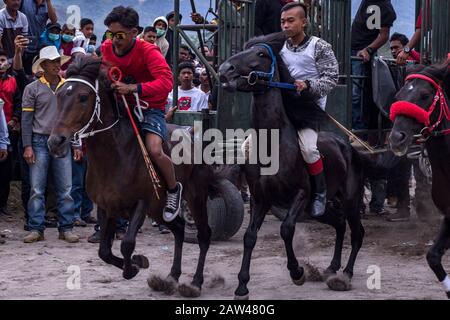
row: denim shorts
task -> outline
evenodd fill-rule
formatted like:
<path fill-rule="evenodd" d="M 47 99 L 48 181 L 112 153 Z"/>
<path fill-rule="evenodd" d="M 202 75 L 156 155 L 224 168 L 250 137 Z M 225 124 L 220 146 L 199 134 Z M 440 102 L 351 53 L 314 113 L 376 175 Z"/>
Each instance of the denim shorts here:
<path fill-rule="evenodd" d="M 144 119 L 141 125 L 142 130 L 145 134 L 149 133 L 153 133 L 159 135 L 165 141 L 167 137 L 167 130 L 166 125 L 165 116 L 163 111 L 158 109 L 149 109 L 143 111 Z"/>

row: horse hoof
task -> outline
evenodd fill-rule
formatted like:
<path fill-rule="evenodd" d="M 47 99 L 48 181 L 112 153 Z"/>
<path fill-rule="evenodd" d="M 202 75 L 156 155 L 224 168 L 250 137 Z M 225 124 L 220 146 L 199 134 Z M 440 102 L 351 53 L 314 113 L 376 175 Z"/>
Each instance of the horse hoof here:
<path fill-rule="evenodd" d="M 306 278 L 304 272 L 301 277 L 299 278 L 301 279 L 292 279 L 293 283 L 298 286 L 302 286 L 305 282 Z"/>
<path fill-rule="evenodd" d="M 249 294 L 247 294 L 242 296 L 236 295 L 235 294 L 234 300 L 243 301 L 249 300 Z"/>
<path fill-rule="evenodd" d="M 336 275 L 329 277 L 326 281 L 326 283 L 330 290 L 337 291 L 347 291 L 351 290 L 351 280 L 347 275 L 343 274 L 341 275 Z"/>
<path fill-rule="evenodd" d="M 194 285 L 190 284 L 182 284 L 178 286 L 178 290 L 181 296 L 189 298 L 196 298 L 200 296 L 201 294 L 201 289 Z"/>
<path fill-rule="evenodd" d="M 129 280 L 133 278 L 138 274 L 140 269 L 139 268 L 137 265 L 133 264 L 132 263 L 131 270 L 124 270 L 123 275 L 123 277 L 127 280 Z"/>
<path fill-rule="evenodd" d="M 169 276 L 165 279 L 163 279 L 159 276 L 152 276 L 147 279 L 147 282 L 150 288 L 154 290 L 154 291 L 163 292 L 168 295 L 170 295 L 174 294 L 177 288 L 177 284 L 176 280 Z"/>
<path fill-rule="evenodd" d="M 149 268 L 149 261 L 146 256 L 140 255 L 133 255 L 132 259 L 132 263 L 136 264 L 140 268 L 145 269 Z"/>
<path fill-rule="evenodd" d="M 448 299 L 450 299 L 450 292 L 446 292 Z"/>

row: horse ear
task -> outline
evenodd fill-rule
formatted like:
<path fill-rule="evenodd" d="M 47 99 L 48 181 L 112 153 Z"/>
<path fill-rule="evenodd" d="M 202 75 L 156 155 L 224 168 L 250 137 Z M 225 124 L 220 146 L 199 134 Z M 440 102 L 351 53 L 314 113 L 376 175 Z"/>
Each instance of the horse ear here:
<path fill-rule="evenodd" d="M 406 68 L 406 75 L 415 74 L 415 73 L 419 73 L 425 69 L 426 67 L 427 66 L 420 64 L 416 64 L 418 65 L 408 65 Z"/>
<path fill-rule="evenodd" d="M 256 37 L 251 39 L 246 43 L 245 48 L 245 49 L 249 49 L 250 48 L 256 44 L 260 43 L 264 43 L 268 45 L 272 48 L 275 53 L 279 53 L 283 47 L 285 42 L 287 39 L 286 35 L 282 32 L 277 32 L 279 33 L 274 33 L 267 35 Z"/>

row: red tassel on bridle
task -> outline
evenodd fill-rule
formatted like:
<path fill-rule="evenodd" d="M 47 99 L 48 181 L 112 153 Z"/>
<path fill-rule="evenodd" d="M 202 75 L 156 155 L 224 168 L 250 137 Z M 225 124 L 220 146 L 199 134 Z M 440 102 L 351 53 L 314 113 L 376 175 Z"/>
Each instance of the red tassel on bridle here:
<path fill-rule="evenodd" d="M 406 101 L 398 101 L 391 106 L 390 115 L 391 122 L 394 122 L 397 116 L 404 115 L 413 118 L 426 126 L 426 134 L 430 134 L 437 128 L 444 118 L 448 121 L 450 118 L 450 111 L 442 86 L 429 77 L 421 74 L 413 74 L 408 76 L 405 80 L 406 81 L 414 79 L 419 79 L 424 80 L 431 84 L 436 89 L 436 93 L 433 102 L 427 111 L 416 104 Z M 434 124 L 430 126 L 430 116 L 434 111 L 438 102 L 440 107 L 438 120 Z M 450 134 L 450 129 L 439 131 L 439 135 L 443 135 Z"/>

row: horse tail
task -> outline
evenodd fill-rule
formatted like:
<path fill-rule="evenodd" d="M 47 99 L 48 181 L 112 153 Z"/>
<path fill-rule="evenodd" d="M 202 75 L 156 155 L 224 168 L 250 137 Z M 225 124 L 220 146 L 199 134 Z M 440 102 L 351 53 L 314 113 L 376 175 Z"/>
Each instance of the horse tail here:
<path fill-rule="evenodd" d="M 352 151 L 352 162 L 359 165 L 362 170 L 364 179 L 369 178 L 376 178 L 379 176 L 381 168 L 377 160 L 374 156 L 363 153 L 359 151 L 355 148 L 353 146 L 351 147 Z"/>

